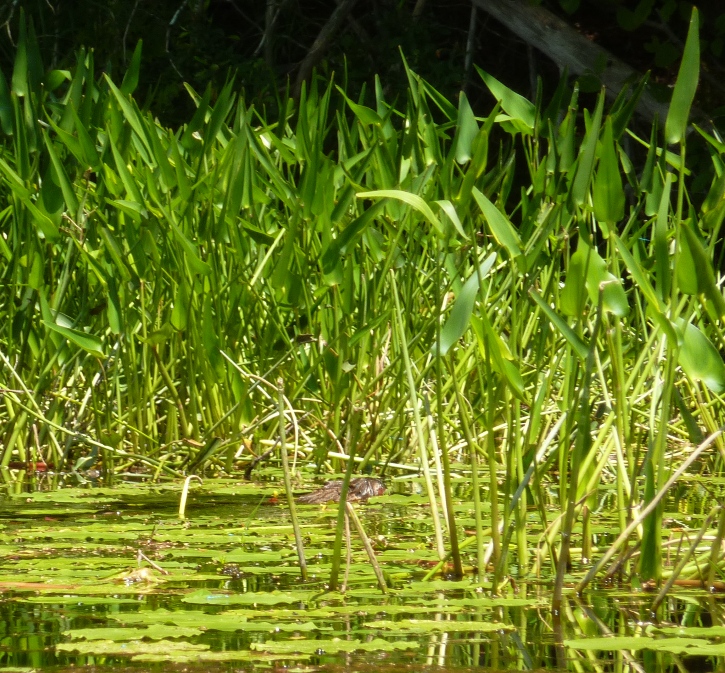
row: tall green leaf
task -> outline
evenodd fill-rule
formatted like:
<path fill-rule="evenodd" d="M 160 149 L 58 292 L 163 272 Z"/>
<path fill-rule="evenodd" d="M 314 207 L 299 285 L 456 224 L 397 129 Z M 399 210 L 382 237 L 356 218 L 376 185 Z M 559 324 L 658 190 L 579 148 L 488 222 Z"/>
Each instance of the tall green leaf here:
<path fill-rule="evenodd" d="M 608 226 L 613 226 L 624 218 L 625 197 L 613 133 L 612 120 L 609 116 L 605 123 L 604 131 L 601 142 L 601 150 L 593 185 L 593 201 L 595 217 L 601 222 L 605 222 Z"/>
<path fill-rule="evenodd" d="M 479 287 L 479 279 L 483 279 L 488 274 L 496 259 L 496 253 L 491 253 L 480 265 L 478 270 L 474 269 L 456 297 L 450 315 L 441 329 L 439 348 L 434 347 L 434 354 L 437 350 L 441 356 L 445 356 L 453 345 L 462 337 L 469 325 Z"/>
<path fill-rule="evenodd" d="M 699 14 L 697 8 L 693 6 L 690 20 L 686 42 L 665 125 L 665 136 L 667 143 L 678 143 L 685 135 L 691 107 L 697 88 L 699 80 L 700 58 L 699 31 Z"/>

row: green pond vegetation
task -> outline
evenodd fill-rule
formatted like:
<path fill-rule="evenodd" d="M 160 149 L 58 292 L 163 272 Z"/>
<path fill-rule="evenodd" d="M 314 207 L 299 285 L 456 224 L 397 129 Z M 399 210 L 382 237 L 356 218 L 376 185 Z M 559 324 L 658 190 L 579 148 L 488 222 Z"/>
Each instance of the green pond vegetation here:
<path fill-rule="evenodd" d="M 150 670 L 176 670 L 170 667 L 196 665 L 201 670 L 230 670 L 224 666 L 264 668 L 285 665 L 301 670 L 397 670 L 395 666 L 443 666 L 450 670 L 468 670 L 481 666 L 518 670 L 564 665 L 583 670 L 616 670 L 638 653 L 644 663 L 665 670 L 694 657 L 722 657 L 725 626 L 701 626 L 718 610 L 716 599 L 698 590 L 680 590 L 666 599 L 658 625 L 649 618 L 654 594 L 635 595 L 629 588 L 593 590 L 585 601 L 572 593 L 567 602 L 561 643 L 552 630 L 550 577 L 510 583 L 493 595 L 491 582 L 473 577 L 423 579 L 438 559 L 430 543 L 432 531 L 428 503 L 423 495 L 383 495 L 358 509 L 385 575 L 386 594 L 376 586 L 376 575 L 358 539 L 350 537 L 351 553 L 344 591 L 329 591 L 337 506 L 299 508 L 310 577 L 301 584 L 292 525 L 286 509 L 277 502 L 278 486 L 219 478 L 194 487 L 189 494 L 187 518 L 178 518 L 179 484 L 127 484 L 113 489 L 70 486 L 59 491 L 12 494 L 4 498 L 0 523 L 0 652 L 2 671 L 92 665 L 107 671 L 129 662 Z M 471 496 L 461 497 L 455 513 L 465 531 L 476 525 Z M 265 467 L 262 475 L 270 482 L 282 479 L 278 471 Z M 531 533 L 542 534 L 541 526 L 531 517 Z M 463 556 L 475 563 L 475 551 Z"/>
<path fill-rule="evenodd" d="M 565 77 L 550 99 L 526 100 L 483 71 L 478 72 L 497 103 L 483 115 L 474 113 L 464 93 L 453 103 L 406 67 L 408 90 L 391 93 L 380 79 L 353 101 L 340 83 L 313 79 L 296 102 L 281 93 L 274 113 L 249 107 L 231 79 L 221 90 L 189 91 L 197 110 L 179 129 L 164 128 L 133 96 L 142 62 L 140 43 L 120 84 L 100 73 L 91 51 L 80 51 L 73 70 L 43 70 L 32 25 L 23 25 L 10 78 L 0 72 L 0 387 L 0 592 L 0 665 L 19 667 L 129 661 L 323 665 L 403 663 L 523 669 L 546 665 L 591 670 L 678 668 L 686 658 L 724 656 L 722 610 L 712 592 L 723 590 L 723 392 L 725 388 L 721 228 L 725 212 L 725 145 L 714 129 L 687 124 L 699 74 L 698 14 L 694 10 L 668 117 L 644 128 L 634 115 L 644 81 L 608 100 L 603 90 L 587 109 Z M 361 505 L 343 499 L 352 475 L 384 475 L 388 493 Z M 343 479 L 341 504 L 295 505 L 296 496 L 334 475 Z M 697 175 L 687 165 L 687 144 L 699 155 Z"/>

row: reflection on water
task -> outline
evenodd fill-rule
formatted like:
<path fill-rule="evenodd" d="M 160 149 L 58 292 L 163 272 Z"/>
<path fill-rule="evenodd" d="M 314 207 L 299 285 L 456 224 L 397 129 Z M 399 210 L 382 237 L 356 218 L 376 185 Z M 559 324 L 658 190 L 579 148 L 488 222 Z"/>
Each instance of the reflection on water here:
<path fill-rule="evenodd" d="M 337 507 L 299 507 L 311 579 L 301 582 L 286 507 L 277 499 L 276 486 L 210 480 L 191 492 L 185 521 L 177 518 L 179 487 L 125 485 L 117 489 L 88 488 L 0 497 L 0 667 L 59 668 L 93 665 L 95 670 L 164 671 L 243 671 L 263 668 L 329 671 L 515 670 L 566 669 L 581 671 L 660 670 L 724 670 L 719 644 L 725 637 L 725 616 L 720 598 L 694 590 L 674 592 L 654 617 L 651 613 L 652 595 L 623 588 L 601 588 L 580 599 L 571 593 L 559 624 L 549 611 L 550 587 L 546 580 L 510 582 L 500 597 L 491 597 L 487 585 L 473 581 L 474 552 L 464 560 L 470 576 L 460 583 L 443 579 L 421 581 L 436 561 L 428 510 L 421 496 L 392 494 L 357 508 L 391 590 L 383 596 L 359 540 L 354 539 L 345 595 L 327 592 Z M 462 501 L 456 509 L 463 530 L 472 535 L 473 520 L 469 505 Z M 608 637 L 605 650 L 587 648 L 601 637 Z"/>

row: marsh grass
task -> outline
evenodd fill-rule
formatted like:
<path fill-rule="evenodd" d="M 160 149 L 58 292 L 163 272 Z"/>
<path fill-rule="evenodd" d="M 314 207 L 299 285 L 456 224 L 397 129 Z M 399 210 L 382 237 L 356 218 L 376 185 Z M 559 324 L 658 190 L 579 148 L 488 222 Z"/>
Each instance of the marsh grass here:
<path fill-rule="evenodd" d="M 1 274 L 2 475 L 7 481 L 24 478 L 8 465 L 45 462 L 63 470 L 97 457 L 109 479 L 139 469 L 156 479 L 195 470 L 234 470 L 277 446 L 282 422 L 295 477 L 303 464 L 344 470 L 340 456 L 363 459 L 355 467 L 400 465 L 424 472 L 439 558 L 452 554 L 455 575 L 462 572 L 449 482 L 455 466 L 474 485 L 479 573 L 491 567 L 496 584 L 510 574 L 544 574 L 598 554 L 591 521 L 604 507 L 624 532 L 704 437 L 723 425 L 723 297 L 713 259 L 720 254 L 725 201 L 725 144 L 696 128 L 712 158 L 713 183 L 701 204 L 688 193 L 685 129 L 698 72 L 696 15 L 662 141 L 658 126 L 641 138 L 632 122 L 638 89 L 623 92 L 611 105 L 600 95 L 593 110 L 583 109 L 564 80 L 548 105 L 529 102 L 484 72 L 479 73 L 498 103 L 485 116 L 476 115 L 463 92 L 453 104 L 406 67 L 409 89 L 389 101 L 379 80 L 355 101 L 334 83 L 315 78 L 296 103 L 282 95 L 276 120 L 245 104 L 232 79 L 219 92 L 188 90 L 198 109 L 186 126 L 166 129 L 132 97 L 142 62 L 139 48 L 121 85 L 97 74 L 92 52 L 81 51 L 72 71 L 43 71 L 31 26 L 22 31 L 11 81 L 0 75 Z M 661 507 L 633 529 L 643 552 L 630 558 L 643 582 L 668 573 L 661 558 Z M 716 435 L 700 457 L 699 472 L 722 474 L 723 440 Z M 281 419 L 274 381 L 281 378 L 290 408 Z M 691 553 L 709 569 L 722 563 L 708 549 Z M 535 540 L 526 530 L 532 516 L 545 532 Z"/>

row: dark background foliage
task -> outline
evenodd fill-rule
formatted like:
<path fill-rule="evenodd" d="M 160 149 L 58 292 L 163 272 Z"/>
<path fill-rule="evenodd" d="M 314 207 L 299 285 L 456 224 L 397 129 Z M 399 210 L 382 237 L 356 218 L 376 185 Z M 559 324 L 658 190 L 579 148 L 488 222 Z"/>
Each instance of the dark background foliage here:
<path fill-rule="evenodd" d="M 7 74 L 13 65 L 21 5 L 34 24 L 46 68 L 70 68 L 81 45 L 95 49 L 97 65 L 120 80 L 138 40 L 143 39 L 143 57 L 139 99 L 166 123 L 175 124 L 188 120 L 194 106 L 182 83 L 187 82 L 199 92 L 209 84 L 217 91 L 232 71 L 251 102 L 274 106 L 278 91 L 296 79 L 299 67 L 323 27 L 343 1 L 325 0 L 114 0 L 6 0 L 0 4 L 0 20 L 5 38 L 0 41 L 0 63 Z M 560 74 L 556 66 L 479 9 L 472 33 L 470 0 L 345 0 L 353 6 L 318 61 L 318 70 L 345 82 L 353 96 L 378 73 L 390 94 L 404 87 L 400 50 L 414 69 L 450 98 L 464 86 L 475 107 L 485 103 L 486 94 L 476 75 L 466 71 L 466 48 L 472 45 L 472 61 L 524 95 L 534 97 L 537 77 L 543 78 L 545 92 L 553 92 Z M 692 5 L 676 0 L 538 0 L 592 40 L 604 46 L 642 73 L 650 69 L 664 96 L 674 79 Z M 702 16 L 703 74 L 698 103 L 715 118 L 725 98 L 725 73 L 721 62 L 725 46 L 725 7 L 720 0 L 704 0 L 698 5 Z"/>

